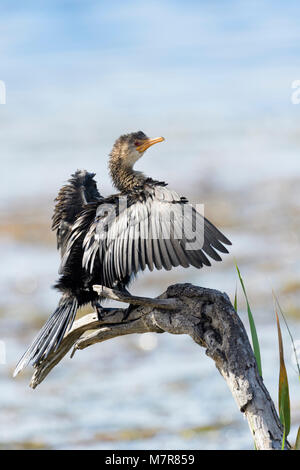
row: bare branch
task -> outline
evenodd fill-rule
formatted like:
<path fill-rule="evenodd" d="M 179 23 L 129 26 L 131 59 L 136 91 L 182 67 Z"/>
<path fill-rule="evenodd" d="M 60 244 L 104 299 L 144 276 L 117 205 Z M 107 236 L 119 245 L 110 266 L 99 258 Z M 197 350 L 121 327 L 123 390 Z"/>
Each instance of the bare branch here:
<path fill-rule="evenodd" d="M 103 286 L 98 285 L 94 285 L 93 288 L 94 291 L 98 292 L 99 295 L 104 296 L 112 300 L 128 303 L 132 305 L 147 306 L 173 310 L 175 308 L 179 308 L 183 306 L 179 299 L 174 298 L 166 299 L 154 299 L 143 297 L 138 296 L 134 296 L 128 293 L 128 296 L 123 292 Z"/>
<path fill-rule="evenodd" d="M 126 319 L 125 309 L 109 309 L 100 321 L 95 313 L 87 315 L 74 322 L 72 329 L 67 333 L 57 351 L 51 354 L 37 365 L 30 385 L 34 388 L 43 381 L 50 371 L 73 346 L 73 355 L 75 351 L 115 337 L 134 333 L 157 332 L 155 333 L 189 334 L 198 345 L 206 348 L 206 354 L 213 359 L 217 368 L 225 380 L 241 412 L 245 414 L 257 449 L 281 449 L 283 434 L 282 428 L 272 400 L 259 374 L 251 346 L 244 327 L 226 294 L 215 290 L 194 286 L 190 284 L 178 284 L 169 287 L 166 292 L 156 299 L 132 296 L 100 286 L 94 286 L 95 290 L 109 298 L 135 305 Z M 285 443 L 285 448 L 289 449 L 289 444 Z M 87 335 L 87 330 L 94 330 Z"/>

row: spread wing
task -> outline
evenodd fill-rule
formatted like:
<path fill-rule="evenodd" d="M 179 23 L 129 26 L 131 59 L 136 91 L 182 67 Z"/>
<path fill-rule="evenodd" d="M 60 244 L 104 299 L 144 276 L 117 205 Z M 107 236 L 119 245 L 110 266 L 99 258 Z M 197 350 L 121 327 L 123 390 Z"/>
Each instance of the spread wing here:
<path fill-rule="evenodd" d="M 200 268 L 204 265 L 211 265 L 207 255 L 217 261 L 222 261 L 218 252 L 229 253 L 224 245 L 232 244 L 224 235 L 184 198 L 162 186 L 154 186 L 142 197 L 137 197 L 128 201 L 120 199 L 112 204 L 105 202 L 99 204 L 96 212 L 96 216 L 85 235 L 83 242 L 83 267 L 92 274 L 97 259 L 97 269 L 101 270 L 100 276 L 104 285 L 111 286 L 124 278 L 148 267 L 151 271 L 155 268 L 169 270 L 173 267 L 180 266 L 187 267 L 191 265 Z M 74 227 L 62 265 L 66 262 L 73 244 L 82 234 L 82 229 L 85 225 L 85 216 L 83 212 Z"/>
<path fill-rule="evenodd" d="M 101 197 L 97 189 L 96 183 L 94 179 L 95 174 L 87 172 L 86 170 L 77 170 L 71 177 L 66 185 L 61 188 L 56 199 L 55 198 L 56 203 L 52 220 L 52 230 L 56 230 L 57 242 L 57 248 L 61 250 L 61 256 L 63 257 L 66 247 L 68 239 L 72 231 L 72 229 L 78 215 L 86 204 L 92 202 L 99 200 Z"/>

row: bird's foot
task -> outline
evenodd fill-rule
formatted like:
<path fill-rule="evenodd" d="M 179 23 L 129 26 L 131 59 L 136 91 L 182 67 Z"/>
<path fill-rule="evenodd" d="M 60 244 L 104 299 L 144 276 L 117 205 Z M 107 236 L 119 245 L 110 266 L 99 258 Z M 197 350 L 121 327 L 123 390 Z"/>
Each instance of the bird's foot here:
<path fill-rule="evenodd" d="M 111 309 L 107 309 L 101 306 L 100 301 L 99 303 L 98 301 L 93 303 L 93 306 L 96 310 L 98 318 L 99 321 L 103 321 L 105 317 L 107 314 Z"/>
<path fill-rule="evenodd" d="M 130 314 L 134 309 L 136 306 L 132 304 L 129 304 L 128 308 L 124 310 L 122 321 L 124 322 L 125 321 L 129 318 Z"/>

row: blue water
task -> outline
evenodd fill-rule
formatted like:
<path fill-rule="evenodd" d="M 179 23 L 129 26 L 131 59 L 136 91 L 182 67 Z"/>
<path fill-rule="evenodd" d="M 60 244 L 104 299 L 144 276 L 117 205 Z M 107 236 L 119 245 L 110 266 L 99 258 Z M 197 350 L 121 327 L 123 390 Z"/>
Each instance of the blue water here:
<path fill-rule="evenodd" d="M 250 184 L 260 178 L 299 175 L 298 152 L 298 136 L 300 105 L 291 104 L 292 82 L 300 78 L 299 57 L 300 32 L 298 25 L 299 3 L 292 1 L 287 3 L 266 1 L 228 1 L 225 10 L 222 2 L 168 1 L 99 3 L 95 1 L 57 2 L 49 1 L 27 3 L 15 9 L 14 2 L 2 2 L 1 13 L 2 34 L 0 79 L 6 82 L 7 104 L 0 107 L 0 152 L 5 164 L 5 176 L 0 187 L 1 203 L 21 197 L 37 197 L 42 193 L 53 194 L 74 169 L 84 167 L 96 171 L 101 185 L 106 190 L 110 190 L 105 162 L 113 142 L 121 133 L 141 129 L 150 135 L 164 135 L 166 142 L 158 148 L 152 148 L 139 165 L 149 174 L 159 174 L 173 185 L 206 175 L 228 186 Z"/>

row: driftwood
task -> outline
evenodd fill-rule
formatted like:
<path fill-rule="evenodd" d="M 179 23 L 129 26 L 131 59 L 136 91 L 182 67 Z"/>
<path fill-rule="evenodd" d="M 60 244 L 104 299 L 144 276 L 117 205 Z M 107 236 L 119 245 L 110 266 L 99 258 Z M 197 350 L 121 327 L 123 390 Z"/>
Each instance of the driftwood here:
<path fill-rule="evenodd" d="M 245 328 L 226 294 L 215 290 L 198 287 L 188 284 L 176 284 L 168 288 L 166 292 L 156 299 L 132 296 L 100 286 L 93 287 L 108 298 L 132 304 L 131 310 L 126 319 L 126 309 L 107 309 L 103 318 L 99 319 L 97 313 L 88 314 L 73 323 L 73 327 L 65 336 L 59 348 L 38 364 L 31 381 L 30 386 L 34 388 L 43 381 L 52 368 L 58 363 L 72 347 L 72 357 L 75 351 L 118 336 L 135 333 L 156 332 L 154 333 L 189 334 L 198 345 L 206 348 L 206 354 L 213 359 L 217 368 L 225 380 L 240 410 L 246 417 L 253 437 L 256 449 L 282 449 L 283 430 L 272 400 L 259 374 L 255 358 Z M 289 444 L 285 443 L 285 448 L 289 449 Z"/>

